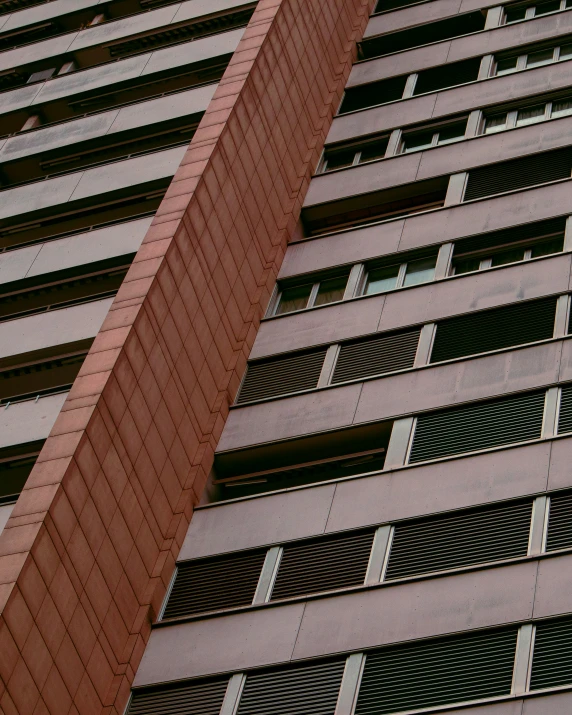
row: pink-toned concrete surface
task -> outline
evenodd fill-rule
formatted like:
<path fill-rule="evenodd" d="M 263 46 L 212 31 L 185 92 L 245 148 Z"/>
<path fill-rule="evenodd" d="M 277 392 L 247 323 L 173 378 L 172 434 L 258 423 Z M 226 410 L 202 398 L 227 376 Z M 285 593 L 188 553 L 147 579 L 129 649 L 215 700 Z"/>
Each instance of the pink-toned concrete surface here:
<path fill-rule="evenodd" d="M 370 8 L 365 0 L 261 0 L 61 412 L 0 540 L 0 710 L 6 715 L 121 713 L 193 512 L 203 490 L 220 435 L 289 239 L 295 230 L 308 184 L 342 93 Z"/>

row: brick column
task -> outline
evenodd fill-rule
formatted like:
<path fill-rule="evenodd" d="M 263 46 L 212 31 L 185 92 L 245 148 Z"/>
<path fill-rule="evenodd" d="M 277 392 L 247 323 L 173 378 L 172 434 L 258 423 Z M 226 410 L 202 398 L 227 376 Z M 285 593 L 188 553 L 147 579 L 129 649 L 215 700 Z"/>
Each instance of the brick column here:
<path fill-rule="evenodd" d="M 168 583 L 194 508 L 204 489 L 216 446 L 289 240 L 297 226 L 302 202 L 344 87 L 370 8 L 367 0 L 260 0 L 257 8 L 61 412 L 0 540 L 0 710 L 7 715 L 123 713 L 133 678 Z"/>

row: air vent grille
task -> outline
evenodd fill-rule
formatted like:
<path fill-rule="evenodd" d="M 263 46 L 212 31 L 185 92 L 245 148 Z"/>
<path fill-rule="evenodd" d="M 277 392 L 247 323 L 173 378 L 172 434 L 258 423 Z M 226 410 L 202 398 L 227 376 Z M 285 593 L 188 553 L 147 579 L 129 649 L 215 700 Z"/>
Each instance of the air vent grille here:
<path fill-rule="evenodd" d="M 265 399 L 300 391 L 316 388 L 326 353 L 327 348 L 311 352 L 299 353 L 271 360 L 249 364 L 245 378 L 236 401 L 238 405 L 250 401 Z"/>
<path fill-rule="evenodd" d="M 572 619 L 567 619 L 537 624 L 536 628 L 533 663 L 532 667 L 530 689 L 535 690 L 564 685 L 572 683 Z"/>
<path fill-rule="evenodd" d="M 517 636 L 517 628 L 472 634 L 430 642 L 426 642 L 387 648 L 367 655 L 364 671 L 356 708 L 356 715 L 379 715 L 503 695 L 510 694 Z"/>
<path fill-rule="evenodd" d="M 558 427 L 558 433 L 566 433 L 572 431 L 572 385 L 567 385 L 562 388 Z"/>
<path fill-rule="evenodd" d="M 160 713 L 166 715 L 219 715 L 227 687 L 228 679 L 221 679 L 207 682 L 189 682 L 172 686 L 165 686 L 149 689 L 134 691 L 126 715 L 156 715 Z"/>
<path fill-rule="evenodd" d="M 518 304 L 462 316 L 438 323 L 431 358 L 432 363 L 547 339 L 553 337 L 556 306 L 556 299 L 552 297 L 545 299 Z"/>
<path fill-rule="evenodd" d="M 505 445 L 540 438 L 544 405 L 544 392 L 521 394 L 490 402 L 473 404 L 430 414 L 422 415 L 418 418 L 410 458 L 411 463 Z"/>
<path fill-rule="evenodd" d="M 344 659 L 331 662 L 308 665 L 269 672 L 248 674 L 238 709 L 237 715 L 301 715 L 334 715 L 337 699 L 345 664 Z"/>
<path fill-rule="evenodd" d="M 350 380 L 359 379 L 394 371 L 410 368 L 413 366 L 420 333 L 419 329 L 390 335 L 384 335 L 343 345 L 341 348 L 332 379 L 332 383 L 338 383 Z"/>
<path fill-rule="evenodd" d="M 527 555 L 532 506 L 530 502 L 506 505 L 437 517 L 417 522 L 403 523 L 396 526 L 390 557 L 386 573 L 386 580 L 401 578 L 414 575 Z"/>
<path fill-rule="evenodd" d="M 243 553 L 226 555 L 221 557 L 179 563 L 174 584 L 168 599 L 163 618 L 171 618 L 187 616 L 203 612 L 247 605 L 252 603 L 265 557 L 266 550 L 249 550 Z"/>
<path fill-rule="evenodd" d="M 285 545 L 272 595 L 272 600 L 363 584 L 373 541 L 374 531 L 351 533 L 322 539 Z"/>
<path fill-rule="evenodd" d="M 549 518 L 546 549 L 549 551 L 572 547 L 572 493 L 566 493 L 564 494 L 551 496 L 550 501 Z"/>
<path fill-rule="evenodd" d="M 572 166 L 572 147 L 525 157 L 518 159 L 490 165 L 470 171 L 464 198 L 467 201 L 549 182 L 570 177 Z"/>

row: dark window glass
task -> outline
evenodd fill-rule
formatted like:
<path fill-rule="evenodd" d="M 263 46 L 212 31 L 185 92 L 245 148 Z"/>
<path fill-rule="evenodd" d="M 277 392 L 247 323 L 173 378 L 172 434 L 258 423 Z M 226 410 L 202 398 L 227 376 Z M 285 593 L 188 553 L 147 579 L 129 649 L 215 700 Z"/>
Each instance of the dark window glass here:
<path fill-rule="evenodd" d="M 558 11 L 560 8 L 560 0 L 549 0 L 548 2 L 540 3 L 535 7 L 535 16 L 538 16 Z"/>
<path fill-rule="evenodd" d="M 395 265 L 393 266 L 385 267 L 369 271 L 364 291 L 364 295 L 370 295 L 394 289 L 396 286 L 400 265 Z"/>
<path fill-rule="evenodd" d="M 505 20 L 507 24 L 523 20 L 525 19 L 526 7 L 520 7 L 512 9 L 508 8 L 505 12 Z"/>
<path fill-rule="evenodd" d="M 283 290 L 275 314 L 278 315 L 306 308 L 313 284 L 306 284 L 306 285 Z"/>
<path fill-rule="evenodd" d="M 387 148 L 388 140 L 384 139 L 367 145 L 361 150 L 360 163 L 383 158 Z"/>
<path fill-rule="evenodd" d="M 336 278 L 323 281 L 320 284 L 314 305 L 316 306 L 323 305 L 342 300 L 347 282 L 347 276 L 346 276 Z"/>
<path fill-rule="evenodd" d="M 334 151 L 326 154 L 326 163 L 324 171 L 330 171 L 332 170 L 352 166 L 356 152 L 356 148 L 351 148 L 346 150 Z"/>
<path fill-rule="evenodd" d="M 468 258 L 466 259 L 462 259 L 457 261 L 453 261 L 453 271 L 454 275 L 458 275 L 470 272 L 478 271 L 480 266 L 480 258 Z"/>
<path fill-rule="evenodd" d="M 532 247 L 531 253 L 531 257 L 535 258 L 562 252 L 564 239 L 563 236 L 542 242 Z"/>

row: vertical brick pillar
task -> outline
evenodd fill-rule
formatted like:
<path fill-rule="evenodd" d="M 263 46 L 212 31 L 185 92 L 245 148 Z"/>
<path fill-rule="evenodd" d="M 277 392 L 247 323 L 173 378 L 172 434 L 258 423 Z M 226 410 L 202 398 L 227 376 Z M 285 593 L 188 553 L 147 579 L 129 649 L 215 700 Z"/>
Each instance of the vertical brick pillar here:
<path fill-rule="evenodd" d="M 345 84 L 370 8 L 365 0 L 260 0 L 257 8 L 44 447 L 0 540 L 0 710 L 6 715 L 122 713 L 133 678 L 194 509 L 205 486 L 215 450 L 286 247 L 296 227 L 304 195 Z"/>

